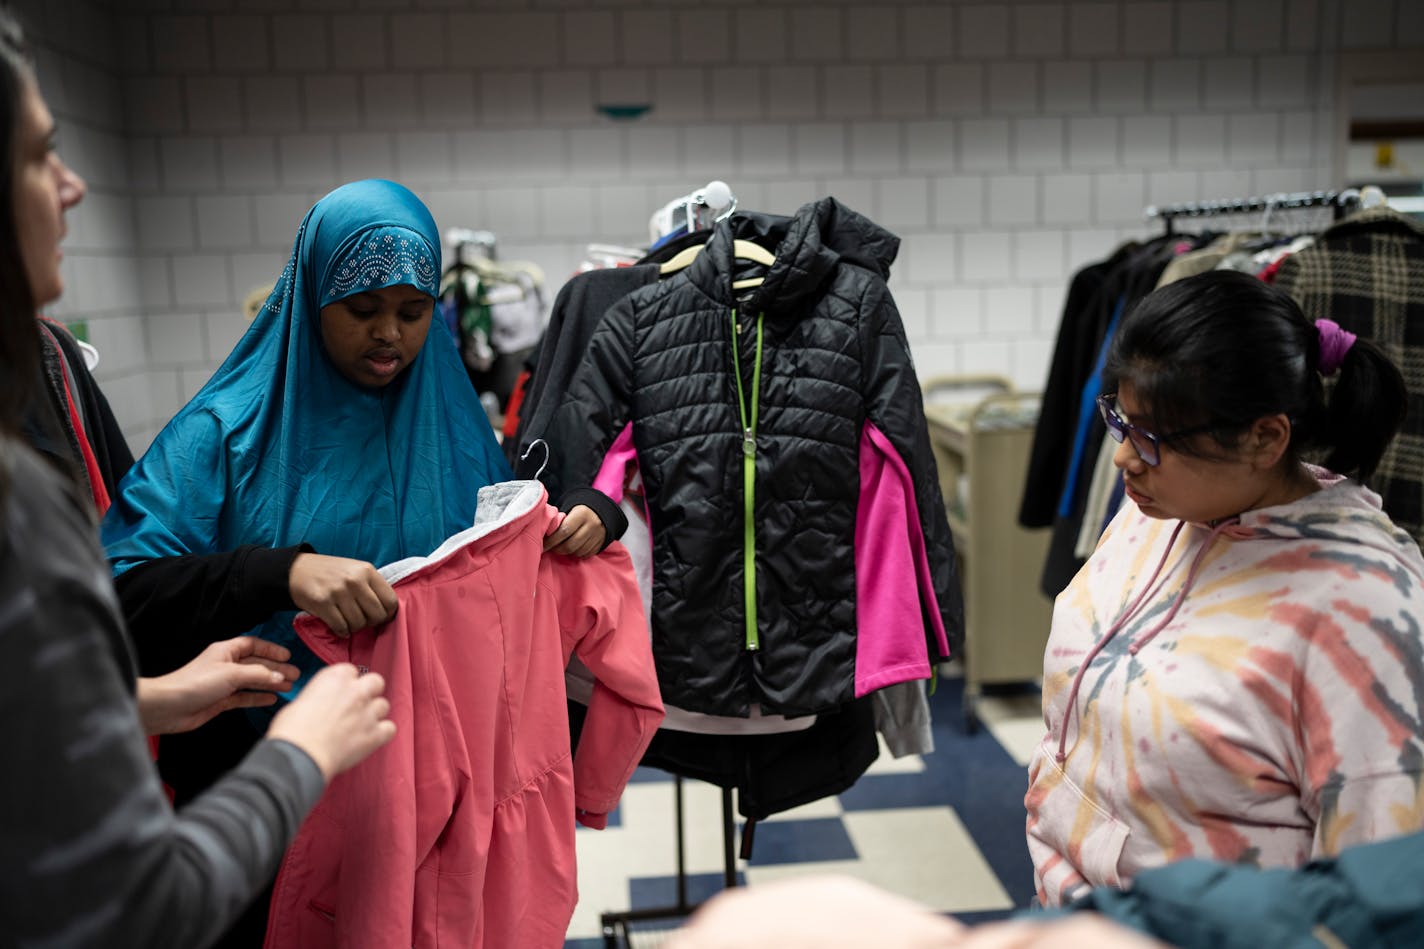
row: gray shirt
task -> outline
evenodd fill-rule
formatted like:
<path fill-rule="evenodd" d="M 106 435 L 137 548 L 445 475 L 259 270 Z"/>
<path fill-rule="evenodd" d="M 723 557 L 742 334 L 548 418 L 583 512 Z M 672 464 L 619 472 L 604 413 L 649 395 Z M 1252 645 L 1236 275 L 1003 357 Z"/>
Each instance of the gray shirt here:
<path fill-rule="evenodd" d="M 20 444 L 0 435 L 0 735 L 0 947 L 203 947 L 215 940 L 274 874 L 282 853 L 324 788 L 321 773 L 308 755 L 285 741 L 262 741 L 235 770 L 177 815 L 165 797 L 143 737 L 134 697 L 134 666 L 107 567 L 85 508 L 53 469 Z"/>

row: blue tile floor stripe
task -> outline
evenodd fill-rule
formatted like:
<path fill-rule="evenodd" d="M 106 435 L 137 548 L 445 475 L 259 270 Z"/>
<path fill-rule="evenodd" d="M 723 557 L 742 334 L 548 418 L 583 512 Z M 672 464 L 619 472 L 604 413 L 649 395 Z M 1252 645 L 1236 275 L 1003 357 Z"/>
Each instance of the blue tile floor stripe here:
<path fill-rule="evenodd" d="M 629 782 L 631 784 L 665 782 L 671 783 L 674 779 L 673 774 L 660 769 L 643 766 L 639 766 L 635 770 Z"/>
<path fill-rule="evenodd" d="M 677 901 L 676 876 L 660 876 L 629 879 L 628 884 L 630 899 L 630 908 L 636 910 L 674 906 Z M 686 876 L 688 905 L 693 906 L 712 897 L 724 889 L 724 876 L 720 873 L 693 873 Z M 745 877 L 739 872 L 737 878 L 738 885 L 745 885 Z"/>
<path fill-rule="evenodd" d="M 754 836 L 754 846 L 750 863 L 754 866 L 847 860 L 856 860 L 858 855 L 842 821 L 838 818 L 769 821 L 757 824 Z"/>

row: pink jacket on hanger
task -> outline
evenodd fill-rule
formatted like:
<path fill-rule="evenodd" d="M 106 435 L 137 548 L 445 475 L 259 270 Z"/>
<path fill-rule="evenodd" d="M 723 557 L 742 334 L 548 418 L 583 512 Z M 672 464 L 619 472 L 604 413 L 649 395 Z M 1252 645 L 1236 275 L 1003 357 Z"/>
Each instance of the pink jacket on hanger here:
<path fill-rule="evenodd" d="M 333 782 L 284 858 L 272 902 L 266 949 L 481 947 L 530 949 L 561 946 L 577 899 L 574 821 L 602 828 L 663 716 L 646 623 L 628 554 L 618 543 L 586 560 L 543 554 L 542 539 L 560 518 L 537 481 L 496 484 L 480 490 L 475 526 L 453 537 L 427 558 L 412 558 L 381 569 L 399 596 L 399 611 L 387 625 L 342 640 L 309 614 L 299 617 L 295 627 L 306 643 L 327 662 L 350 661 L 384 675 L 397 735 L 390 744 Z M 574 652 L 598 679 L 576 755 L 571 755 L 563 670 Z"/>

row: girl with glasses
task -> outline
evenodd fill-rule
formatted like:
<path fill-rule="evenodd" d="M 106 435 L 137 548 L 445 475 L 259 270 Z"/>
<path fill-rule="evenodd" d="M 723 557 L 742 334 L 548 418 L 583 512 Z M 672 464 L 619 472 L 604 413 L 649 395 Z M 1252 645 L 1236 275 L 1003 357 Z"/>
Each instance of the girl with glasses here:
<path fill-rule="evenodd" d="M 1424 828 L 1424 559 L 1412 538 L 1394 525 L 1364 483 L 1388 449 L 1403 417 L 1407 397 L 1400 372 L 1378 348 L 1324 320 L 1311 324 L 1289 296 L 1248 275 L 1217 270 L 1171 284 L 1150 295 L 1125 319 L 1110 348 L 1099 407 L 1116 448 L 1126 499 L 1089 560 L 1056 602 L 1044 674 L 1045 736 L 1031 761 L 1027 829 L 1040 901 L 1052 906 L 1070 901 L 1095 885 L 1122 885 L 1143 869 L 1194 856 L 1266 866 L 1294 866 L 1355 844 Z"/>

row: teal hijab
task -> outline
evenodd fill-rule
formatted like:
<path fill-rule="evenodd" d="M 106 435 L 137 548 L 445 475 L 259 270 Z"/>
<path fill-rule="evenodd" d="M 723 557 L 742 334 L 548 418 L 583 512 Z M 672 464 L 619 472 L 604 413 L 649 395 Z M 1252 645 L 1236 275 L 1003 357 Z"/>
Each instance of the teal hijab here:
<path fill-rule="evenodd" d="M 448 332 L 436 319 L 414 362 L 384 389 L 368 389 L 347 380 L 327 357 L 318 316 L 323 306 L 361 291 L 406 284 L 437 297 L 441 268 L 439 234 L 431 213 L 413 193 L 393 181 L 371 180 L 350 183 L 321 198 L 308 212 L 297 232 L 290 260 L 258 316 L 214 376 L 168 424 L 123 481 L 102 526 L 102 537 L 116 576 L 149 559 L 228 552 L 246 543 L 280 548 L 308 542 L 320 553 L 382 564 L 431 552 L 447 537 L 473 524 L 478 489 L 512 477 Z M 291 612 L 274 617 L 252 632 L 289 647 L 305 676 L 321 664 L 294 636 Z"/>

